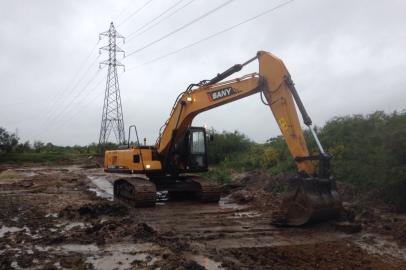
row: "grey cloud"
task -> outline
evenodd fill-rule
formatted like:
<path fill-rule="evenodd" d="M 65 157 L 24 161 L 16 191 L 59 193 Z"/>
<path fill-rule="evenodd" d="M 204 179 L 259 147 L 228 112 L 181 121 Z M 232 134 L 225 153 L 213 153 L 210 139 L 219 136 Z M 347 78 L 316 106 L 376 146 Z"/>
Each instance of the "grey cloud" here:
<path fill-rule="evenodd" d="M 387 111 L 404 109 L 406 79 L 403 74 L 406 66 L 406 37 L 404 30 L 406 19 L 406 3 L 402 1 L 334 1 L 298 0 L 278 10 L 254 21 L 167 58 L 120 75 L 125 125 L 136 123 L 142 135 L 152 144 L 158 134 L 158 129 L 167 118 L 175 97 L 190 83 L 211 77 L 232 65 L 243 61 L 254 55 L 257 50 L 269 50 L 284 60 L 316 124 L 320 125 L 333 116 L 360 113 L 368 113 L 380 108 Z M 0 125 L 12 130 L 18 129 L 22 139 L 49 141 L 59 144 L 83 144 L 97 141 L 100 124 L 104 86 L 105 69 L 100 71 L 98 77 L 87 90 L 82 87 L 98 67 L 94 65 L 79 86 L 71 91 L 66 89 L 77 69 L 85 70 L 88 64 L 97 58 L 97 49 L 84 66 L 79 66 L 98 40 L 98 33 L 107 29 L 111 18 L 118 22 L 142 5 L 145 1 L 112 0 L 94 1 L 43 0 L 39 1 L 19 0 L 0 2 L 0 23 L 1 43 L 0 73 L 3 80 L 0 90 Z M 256 14 L 281 2 L 262 0 L 247 1 L 237 0 L 230 5 L 188 28 L 122 61 L 129 68 L 186 45 Z M 240 130 L 256 141 L 262 142 L 279 133 L 269 110 L 259 100 L 259 96 L 254 96 L 199 115 L 193 123 L 197 125 L 207 124 L 218 130 Z M 120 46 L 128 52 L 133 51 L 224 2 L 195 0 L 191 5 L 163 23 L 131 41 Z M 117 29 L 126 36 L 176 1 L 154 0 L 147 8 Z M 77 92 L 80 96 L 55 122 L 48 116 L 50 108 L 54 108 L 54 115 L 59 113 Z M 256 71 L 256 64 L 251 64 L 239 75 Z M 97 61 L 104 59 L 107 55 L 100 55 Z M 101 46 L 107 41 L 101 41 L 97 46 Z M 100 81 L 100 86 L 94 87 Z"/>

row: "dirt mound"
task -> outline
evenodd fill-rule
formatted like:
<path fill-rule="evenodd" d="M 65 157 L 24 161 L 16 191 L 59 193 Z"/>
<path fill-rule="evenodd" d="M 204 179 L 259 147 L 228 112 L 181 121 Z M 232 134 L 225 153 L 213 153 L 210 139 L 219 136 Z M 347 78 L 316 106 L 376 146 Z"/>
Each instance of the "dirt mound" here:
<path fill-rule="evenodd" d="M 229 188 L 230 195 L 233 200 L 240 204 L 250 204 L 254 207 L 263 211 L 279 212 L 279 207 L 282 202 L 284 194 L 288 191 L 294 188 L 295 180 L 297 178 L 297 174 L 290 173 L 286 173 L 276 176 L 272 176 L 260 170 L 235 174 L 233 177 L 233 183 L 234 189 Z"/>
<path fill-rule="evenodd" d="M 391 213 L 383 212 L 378 209 L 369 208 L 365 207 L 362 211 L 358 211 L 355 217 L 355 221 L 361 223 L 367 232 L 376 233 L 388 236 L 398 243 L 400 245 L 404 247 L 406 246 L 406 217 Z"/>
<path fill-rule="evenodd" d="M 231 198 L 236 202 L 240 204 L 248 203 L 252 201 L 253 201 L 254 197 L 254 193 L 247 190 L 239 190 L 237 191 L 236 191 L 231 194 Z"/>
<path fill-rule="evenodd" d="M 164 260 L 158 262 L 153 265 L 153 269 L 172 270 L 174 269 L 179 270 L 206 270 L 206 268 L 202 266 L 195 261 L 188 259 L 185 258 L 176 254 L 167 254 L 164 256 Z"/>
<path fill-rule="evenodd" d="M 128 218 L 122 218 L 124 219 L 101 220 L 94 221 L 86 226 L 76 226 L 65 232 L 61 232 L 54 237 L 51 236 L 47 238 L 47 244 L 55 244 L 60 242 L 85 244 L 96 243 L 100 245 L 120 241 L 142 242 L 154 240 L 158 235 L 156 231 L 145 223 L 136 223 L 132 220 Z"/>
<path fill-rule="evenodd" d="M 278 270 L 293 269 L 386 269 L 400 269 L 399 266 L 406 267 L 406 263 L 393 258 L 388 257 L 384 261 L 380 258 L 368 254 L 359 247 L 349 242 L 343 241 L 341 242 L 331 242 L 314 244 L 310 245 L 284 246 L 261 248 L 252 248 L 226 249 L 220 252 L 219 256 L 224 262 L 222 266 L 228 269 L 251 269 L 253 260 L 255 257 L 256 268 L 261 269 L 274 269 Z M 239 258 L 239 262 L 235 263 L 231 258 Z"/>
<path fill-rule="evenodd" d="M 140 240 L 140 239 L 145 241 L 150 240 L 156 237 L 157 236 L 157 232 L 151 227 L 144 223 L 140 223 L 135 226 L 133 232 L 133 237 L 135 241 Z"/>
<path fill-rule="evenodd" d="M 71 219 L 93 219 L 102 216 L 111 216 L 115 217 L 127 215 L 129 210 L 126 206 L 112 202 L 103 201 L 99 203 L 93 204 L 88 204 L 81 206 L 68 206 L 60 211 L 59 216 L 64 218 Z"/>
<path fill-rule="evenodd" d="M 286 173 L 280 174 L 276 176 L 272 176 L 264 171 L 260 170 L 256 170 L 254 171 L 246 172 L 233 175 L 233 183 L 236 183 L 246 188 L 254 190 L 258 189 L 262 189 L 269 192 L 279 193 L 288 190 L 291 182 L 297 175 L 293 173 Z"/>

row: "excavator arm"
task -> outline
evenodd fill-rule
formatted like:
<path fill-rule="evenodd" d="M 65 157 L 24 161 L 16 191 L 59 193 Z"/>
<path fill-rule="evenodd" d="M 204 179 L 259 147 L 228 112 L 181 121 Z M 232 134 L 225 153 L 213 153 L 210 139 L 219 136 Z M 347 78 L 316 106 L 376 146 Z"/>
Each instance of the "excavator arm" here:
<path fill-rule="evenodd" d="M 160 135 L 157 141 L 156 146 L 158 153 L 164 156 L 171 156 L 171 152 L 175 143 L 180 140 L 190 126 L 194 117 L 200 113 L 246 97 L 257 93 L 262 92 L 266 100 L 265 104 L 268 104 L 284 137 L 291 154 L 295 159 L 298 167 L 298 170 L 312 176 L 316 174 L 314 165 L 310 162 L 309 152 L 304 137 L 296 110 L 294 101 L 295 99 L 298 107 L 301 112 L 306 125 L 311 126 L 311 121 L 298 95 L 290 78 L 290 75 L 282 61 L 275 56 L 267 52 L 259 51 L 257 56 L 242 64 L 234 66 L 210 80 L 202 82 L 198 84 L 193 84 L 184 92 L 179 96 L 172 110 L 169 118 L 163 127 L 163 131 Z M 225 78 L 242 69 L 242 67 L 255 60 L 258 59 L 259 65 L 259 73 L 252 73 L 239 78 L 227 81 L 221 81 Z M 316 135 L 315 139 L 319 143 Z"/>

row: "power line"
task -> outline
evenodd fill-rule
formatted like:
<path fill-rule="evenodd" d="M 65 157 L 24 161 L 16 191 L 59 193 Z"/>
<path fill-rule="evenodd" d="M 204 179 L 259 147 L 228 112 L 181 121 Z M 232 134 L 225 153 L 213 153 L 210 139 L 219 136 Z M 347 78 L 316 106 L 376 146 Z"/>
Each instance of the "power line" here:
<path fill-rule="evenodd" d="M 96 101 L 98 101 L 97 97 L 101 97 L 99 93 L 97 93 L 97 95 L 92 96 L 92 98 L 88 100 L 87 101 L 86 103 L 82 103 L 82 105 L 77 108 L 67 119 L 63 121 L 59 121 L 54 127 L 53 130 L 60 129 L 64 127 L 69 123 L 79 114 L 84 110 L 82 109 L 88 108 L 88 105 L 95 102 Z M 93 86 L 87 94 L 82 100 L 82 101 L 86 99 L 90 96 L 91 93 L 95 92 L 95 90 L 100 89 L 103 89 L 98 87 L 106 80 L 103 78 L 102 79 L 98 81 L 96 85 Z"/>
<path fill-rule="evenodd" d="M 67 90 L 71 88 L 70 85 L 71 87 L 72 82 L 74 82 L 82 69 L 80 68 L 79 68 L 67 85 L 63 90 L 56 93 L 54 97 L 57 97 L 55 102 L 52 103 L 53 106 L 49 109 L 48 113 L 52 113 L 51 112 L 57 104 L 61 97 L 65 94 Z M 22 105 L 27 104 L 32 102 L 29 101 L 22 101 L 15 103 L 11 104 L 3 105 L 0 109 L 3 109 L 9 107 L 13 107 L 17 105 Z M 84 59 L 79 66 L 79 67 L 83 67 L 84 65 L 93 53 L 93 51 L 97 48 L 98 42 L 97 42 L 91 50 L 90 54 L 85 58 Z M 77 82 L 73 88 L 75 88 L 79 81 L 80 82 L 83 78 L 82 76 L 81 79 Z M 92 62 L 94 63 L 97 59 L 96 59 Z"/>
<path fill-rule="evenodd" d="M 91 79 L 87 81 L 87 82 L 84 86 L 70 101 L 67 105 L 63 107 L 61 111 L 52 118 L 51 119 L 49 122 L 53 122 L 57 120 L 73 103 L 79 96 L 83 94 L 83 92 L 91 83 L 96 78 L 100 71 L 100 69 L 97 69 L 97 70 L 91 78 Z"/>
<path fill-rule="evenodd" d="M 127 71 L 130 71 L 152 63 L 170 56 L 180 52 L 184 50 L 194 46 L 200 43 L 210 39 L 224 33 L 232 30 L 240 26 L 256 19 L 276 10 L 295 1 L 296 0 L 289 0 L 271 8 L 264 11 L 260 13 L 241 22 L 224 29 L 220 31 L 210 35 L 204 38 L 192 43 L 178 49 L 169 53 L 165 54 L 150 60 L 139 65 L 131 68 L 128 68 Z"/>
<path fill-rule="evenodd" d="M 93 47 L 87 57 L 82 61 L 80 66 L 75 75 L 70 81 L 67 87 L 58 95 L 56 101 L 52 102 L 52 106 L 47 111 L 43 112 L 36 117 L 36 119 L 43 119 L 35 126 L 38 127 L 44 126 L 48 122 L 55 120 L 55 116 L 53 116 L 62 105 L 61 101 L 67 100 L 61 98 L 69 91 L 66 91 L 70 89 L 69 94 L 73 94 L 74 91 L 83 80 L 88 72 L 98 59 L 97 57 L 88 65 L 84 73 L 83 72 L 72 88 L 70 87 L 75 80 L 83 69 L 84 65 L 89 59 L 93 54 L 99 42 L 99 40 Z M 24 120 L 19 123 L 25 122 Z M 42 133 L 41 132 L 37 133 L 38 134 Z"/>
<path fill-rule="evenodd" d="M 162 16 L 164 15 L 172 9 L 178 5 L 185 0 L 179 0 L 179 1 L 172 5 L 157 16 L 144 24 L 137 29 L 133 32 L 127 35 L 127 39 L 128 38 L 135 34 L 153 22 L 158 19 Z"/>
<path fill-rule="evenodd" d="M 52 114 L 52 112 L 54 108 L 52 106 L 51 110 L 48 111 L 48 113 L 41 123 L 38 124 L 38 126 L 39 126 L 45 123 Z M 14 122 L 11 123 L 15 125 L 19 124 L 17 125 L 30 121 L 34 120 L 33 119 L 31 114 L 31 118 L 27 120 L 27 119 L 25 120 Z M 26 102 L 22 102 L 11 104 L 11 106 L 19 105 L 23 104 L 27 104 L 28 102 L 24 101 Z M 37 119 L 41 118 L 41 115 L 38 116 L 33 118 Z M 52 104 L 54 105 L 58 103 L 56 102 Z M 0 108 L 1 110 L 3 107 Z M 96 59 L 97 61 L 97 58 Z"/>
<path fill-rule="evenodd" d="M 93 65 L 97 62 L 98 58 L 97 56 L 88 66 L 85 71 L 76 82 L 73 86 L 73 87 L 65 89 L 66 90 L 70 89 L 69 93 L 68 95 L 73 93 L 78 86 L 86 77 L 86 76 L 91 69 Z M 51 116 L 56 110 L 60 104 L 60 101 L 64 101 L 65 100 L 61 98 L 69 91 L 64 91 L 58 97 L 53 104 L 53 105 L 48 112 L 44 118 L 44 122 L 45 121 L 51 117 Z"/>
<path fill-rule="evenodd" d="M 86 84 L 82 87 L 80 92 L 78 92 L 78 94 L 64 107 L 62 109 L 59 113 L 48 121 L 48 123 L 54 122 L 64 114 L 62 113 L 65 113 L 73 103 L 86 89 L 91 83 L 96 78 L 100 71 L 100 69 L 97 69 L 97 70 L 91 78 L 92 79 L 88 80 Z M 36 137 L 49 130 L 43 129 L 42 129 L 33 136 L 34 137 Z"/>
<path fill-rule="evenodd" d="M 228 1 L 216 7 L 196 18 L 191 21 L 172 31 L 157 39 L 153 41 L 134 51 L 130 52 L 127 56 L 128 57 L 145 49 L 151 46 L 156 43 L 161 41 L 178 32 L 186 28 L 199 21 L 213 13 L 230 4 L 236 0 L 228 0 Z"/>
<path fill-rule="evenodd" d="M 147 31 L 153 28 L 161 23 L 167 19 L 171 17 L 181 10 L 189 5 L 195 1 L 196 0 L 190 0 L 190 1 L 186 3 L 163 18 L 157 22 L 155 24 L 151 25 L 143 30 L 142 30 L 134 35 L 134 36 L 126 40 L 129 41 L 130 41 L 136 37 L 141 35 Z"/>
<path fill-rule="evenodd" d="M 90 69 L 97 60 L 97 57 L 92 61 L 86 69 L 84 73 L 83 73 L 72 87 L 72 83 L 76 80 L 78 76 L 83 69 L 82 68 L 92 55 L 95 50 L 96 49 L 99 42 L 97 42 L 91 50 L 89 54 L 81 63 L 77 71 L 73 77 L 63 91 L 59 92 L 59 95 L 54 96 L 56 97 L 55 102 L 52 103 L 52 105 L 46 114 L 43 121 L 44 123 L 53 114 L 58 105 L 62 99 L 61 98 L 68 92 L 69 88 L 71 94 L 79 84 L 85 77 L 85 76 L 89 71 Z"/>
<path fill-rule="evenodd" d="M 131 18 L 138 14 L 141 11 L 153 1 L 154 0 L 148 0 L 145 4 L 132 13 L 124 19 L 119 24 L 118 22 L 117 27 L 121 26 L 122 25 L 126 22 Z"/>
<path fill-rule="evenodd" d="M 70 113 L 70 117 L 63 121 L 60 121 L 55 125 L 54 130 L 56 129 L 60 129 L 64 127 L 73 120 L 76 115 L 80 114 L 83 110 L 84 109 L 89 107 L 87 106 L 96 101 L 98 101 L 97 97 L 101 97 L 99 93 L 96 94 L 98 95 L 93 95 L 91 99 L 84 103 L 82 102 L 82 105 L 78 106 L 75 111 L 71 114 Z M 97 82 L 86 94 L 81 100 L 82 101 L 87 100 L 91 93 L 96 93 L 97 88 L 98 89 L 103 89 L 98 87 L 102 84 L 101 83 L 105 82 L 105 78 L 103 78 Z"/>

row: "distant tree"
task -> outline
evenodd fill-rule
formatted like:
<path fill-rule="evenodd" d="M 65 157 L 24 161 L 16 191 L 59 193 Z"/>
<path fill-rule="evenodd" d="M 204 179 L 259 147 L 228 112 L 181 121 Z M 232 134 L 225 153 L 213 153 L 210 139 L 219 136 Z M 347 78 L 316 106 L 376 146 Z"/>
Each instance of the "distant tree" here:
<path fill-rule="evenodd" d="M 208 147 L 208 159 L 211 164 L 216 164 L 240 153 L 247 151 L 252 143 L 245 135 L 237 131 L 232 132 L 228 132 L 224 131 L 222 133 L 218 133 L 213 129 L 210 131 L 213 135 L 213 141 L 209 142 Z"/>
<path fill-rule="evenodd" d="M 20 143 L 16 146 L 15 151 L 19 153 L 22 153 L 31 151 L 31 146 L 29 141 L 25 141 L 24 143 Z"/>
<path fill-rule="evenodd" d="M 43 142 L 39 141 L 34 141 L 33 145 L 36 152 L 39 152 L 37 153 L 41 152 L 41 151 L 43 148 L 45 144 Z"/>
<path fill-rule="evenodd" d="M 4 152 L 8 153 L 13 151 L 13 150 L 17 145 L 19 141 L 19 139 L 17 135 L 16 134 L 7 132 L 5 128 L 0 127 L 0 152 Z"/>

